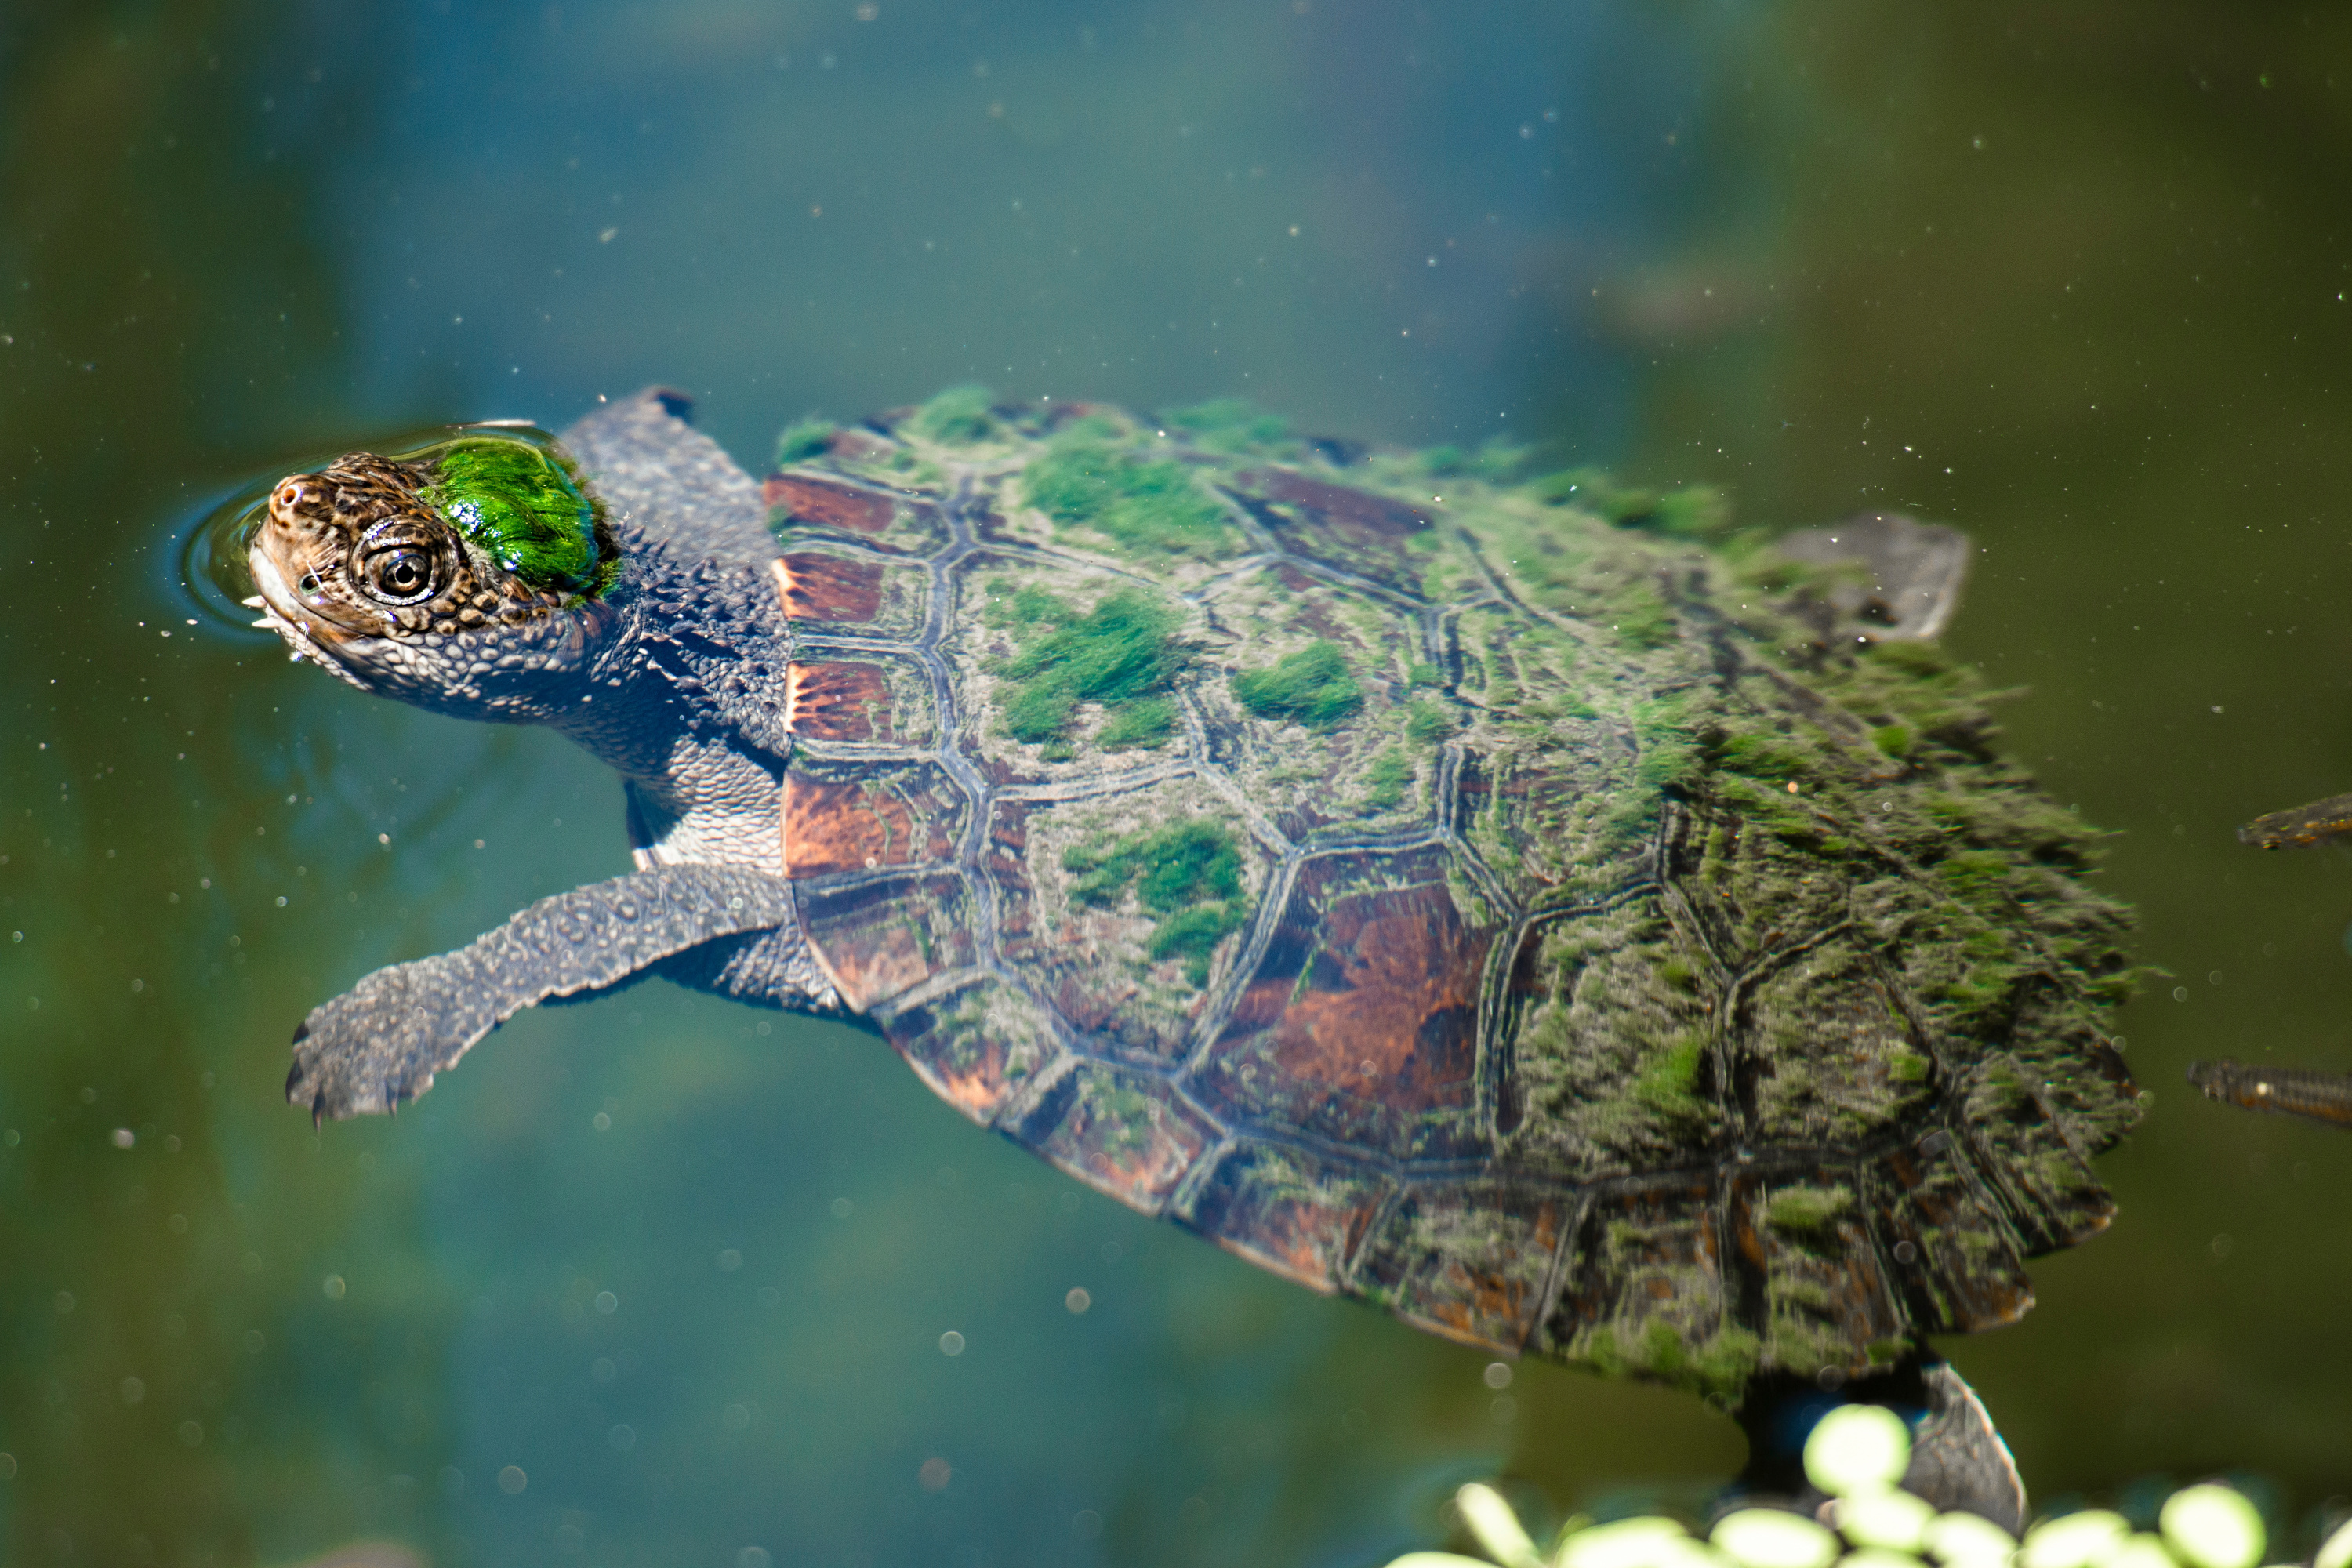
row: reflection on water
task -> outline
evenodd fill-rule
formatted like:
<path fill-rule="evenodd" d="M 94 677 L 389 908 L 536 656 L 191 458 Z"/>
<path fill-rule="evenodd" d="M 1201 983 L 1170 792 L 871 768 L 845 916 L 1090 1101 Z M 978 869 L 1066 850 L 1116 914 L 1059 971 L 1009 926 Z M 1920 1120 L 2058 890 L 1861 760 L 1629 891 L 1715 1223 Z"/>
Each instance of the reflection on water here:
<path fill-rule="evenodd" d="M 1297 1290 L 1080 1191 L 943 1111 L 869 1037 L 645 988 L 520 1019 L 400 1120 L 313 1130 L 278 1099 L 292 1022 L 370 967 L 461 943 L 531 898 L 625 869 L 617 789 L 551 736 L 455 726 L 340 690 L 194 606 L 178 584 L 185 524 L 214 496 L 388 429 L 520 415 L 553 424 L 649 380 L 684 384 L 747 466 L 804 410 L 852 416 L 962 381 L 1153 406 L 1242 393 L 1321 430 L 1419 444 L 1514 432 L 1659 481 L 1713 479 L 1773 525 L 1894 504 L 1971 529 L 1987 551 L 1951 642 L 2029 694 L 2005 710 L 2013 746 L 2114 840 L 2111 885 L 2145 910 L 2147 955 L 2171 971 L 2125 1023 L 2155 1114 L 2104 1171 L 2124 1205 L 2113 1233 L 2034 1268 L 2041 1305 L 2021 1326 L 1954 1346 L 2046 1495 L 2240 1462 L 2276 1478 L 2289 1522 L 2343 1486 L 2352 1354 L 2339 1329 L 2344 1139 L 2200 1102 L 2179 1075 L 2200 1055 L 2352 1066 L 2344 864 L 2241 850 L 2234 824 L 2352 777 L 2344 618 L 2342 108 L 2324 20 L 2013 8 L 1499 7 L 1470 16 L 1392 6 L 822 6 L 230 7 L 198 3 L 142 15 L 40 7 L 0 22 L 6 223 L 0 226 L 0 1518 L 9 1562 L 284 1563 L 359 1538 L 401 1541 L 436 1562 L 1366 1562 L 1433 1537 L 1452 1485 L 1506 1467 L 1560 1501 L 1688 1489 L 1738 1463 L 1730 1426 L 1675 1396 L 1528 1365 L 1497 1391 L 1482 1357 Z"/>

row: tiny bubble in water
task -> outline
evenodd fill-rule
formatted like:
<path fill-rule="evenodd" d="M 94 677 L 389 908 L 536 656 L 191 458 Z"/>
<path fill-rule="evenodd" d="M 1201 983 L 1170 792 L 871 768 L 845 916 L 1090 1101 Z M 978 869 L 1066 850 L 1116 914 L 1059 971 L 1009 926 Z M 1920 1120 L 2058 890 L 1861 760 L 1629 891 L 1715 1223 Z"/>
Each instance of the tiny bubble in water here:
<path fill-rule="evenodd" d="M 341 1300 L 346 1293 L 347 1286 L 344 1278 L 337 1274 L 330 1274 L 323 1279 L 321 1287 L 323 1296 L 330 1300 Z"/>
<path fill-rule="evenodd" d="M 717 1265 L 722 1272 L 733 1272 L 740 1268 L 742 1261 L 742 1256 L 739 1249 L 726 1248 L 718 1253 Z"/>
<path fill-rule="evenodd" d="M 1091 1303 L 1090 1293 L 1082 1287 L 1074 1287 L 1066 1293 L 1065 1303 L 1067 1311 L 1074 1315 L 1082 1315 L 1089 1310 Z"/>
<path fill-rule="evenodd" d="M 609 1290 L 601 1291 L 595 1296 L 593 1303 L 596 1310 L 603 1315 L 612 1315 L 617 1311 L 618 1302 L 616 1294 Z"/>
<path fill-rule="evenodd" d="M 131 1130 L 125 1128 L 117 1128 L 110 1135 L 111 1142 L 116 1148 L 128 1150 L 135 1145 L 136 1136 Z"/>
<path fill-rule="evenodd" d="M 943 1333 L 939 1339 L 939 1348 L 945 1356 L 953 1357 L 961 1355 L 965 1348 L 965 1338 L 961 1332 L 951 1330 Z"/>
<path fill-rule="evenodd" d="M 497 1477 L 497 1484 L 501 1491 L 509 1495 L 520 1495 L 528 1486 L 527 1473 L 519 1466 L 509 1465 L 501 1468 Z"/>
<path fill-rule="evenodd" d="M 616 1424 L 608 1430 L 607 1438 L 610 1447 L 616 1451 L 626 1452 L 634 1447 L 636 1437 L 634 1428 L 626 1424 Z"/>
<path fill-rule="evenodd" d="M 767 1550 L 756 1545 L 745 1546 L 738 1554 L 736 1561 L 737 1568 L 770 1568 L 772 1558 Z"/>
<path fill-rule="evenodd" d="M 1513 1369 L 1507 1363 L 1497 1361 L 1487 1363 L 1482 1373 L 1482 1379 L 1488 1388 L 1498 1391 L 1507 1388 L 1513 1380 Z"/>

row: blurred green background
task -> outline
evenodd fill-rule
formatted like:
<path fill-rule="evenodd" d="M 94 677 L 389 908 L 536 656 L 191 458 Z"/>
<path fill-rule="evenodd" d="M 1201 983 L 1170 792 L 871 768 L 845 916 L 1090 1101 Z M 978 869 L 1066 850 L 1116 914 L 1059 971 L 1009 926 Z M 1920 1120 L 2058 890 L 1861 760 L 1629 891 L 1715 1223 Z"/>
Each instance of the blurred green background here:
<path fill-rule="evenodd" d="M 1985 548 L 1953 646 L 2011 686 L 2011 737 L 2059 796 L 2115 832 L 2108 880 L 2144 911 L 2146 956 L 2169 971 L 2121 1021 L 2154 1113 L 2104 1169 L 2124 1207 L 2111 1234 L 2035 1268 L 2042 1304 L 2021 1326 L 1954 1345 L 2043 1499 L 2235 1467 L 2263 1479 L 2290 1525 L 2352 1489 L 2352 1139 L 2197 1101 L 2180 1071 L 2214 1053 L 2352 1069 L 2352 861 L 2241 850 L 2230 829 L 2252 814 L 2352 787 L 2352 20 L 2283 5 L 1149 1 L 249 4 L 7 3 L 0 14 L 0 1556 L 15 1564 L 290 1562 L 362 1535 L 405 1542 L 436 1564 L 1367 1563 L 1444 1534 L 1437 1505 L 1458 1479 L 1503 1472 L 1560 1504 L 1706 1488 L 1738 1466 L 1737 1433 L 1688 1399 L 1526 1363 L 1498 1394 L 1483 1357 L 1295 1289 L 1090 1194 L 936 1104 L 871 1037 L 648 987 L 519 1019 L 404 1117 L 313 1131 L 278 1095 L 292 1023 L 371 967 L 458 944 L 530 898 L 625 868 L 616 785 L 550 736 L 466 728 L 352 694 L 207 615 L 183 582 L 181 542 L 214 500 L 292 455 L 442 420 L 524 416 L 551 426 L 652 379 L 693 391 L 704 426 L 753 468 L 787 421 L 911 401 L 954 381 L 1153 406 L 1238 394 L 1314 430 L 1412 445 L 1508 437 L 1650 483 L 1708 480 L 1774 526 L 1894 506 L 1968 528 Z"/>

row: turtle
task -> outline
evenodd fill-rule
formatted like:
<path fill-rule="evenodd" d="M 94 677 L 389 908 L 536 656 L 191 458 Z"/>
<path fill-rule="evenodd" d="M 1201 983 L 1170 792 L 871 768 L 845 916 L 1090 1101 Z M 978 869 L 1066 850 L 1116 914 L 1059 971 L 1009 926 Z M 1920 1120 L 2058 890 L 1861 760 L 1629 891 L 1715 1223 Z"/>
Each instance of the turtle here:
<path fill-rule="evenodd" d="M 1946 1425 L 1958 1492 L 2014 1486 L 1989 1418 L 1925 1337 L 2011 1323 L 2032 1304 L 2023 1260 L 2098 1233 L 2116 1206 L 2089 1165 L 2139 1113 L 2105 1016 L 2134 986 L 2126 910 L 2092 887 L 2097 836 L 2000 753 L 1982 681 L 1937 647 L 1968 560 L 1964 535 L 1887 513 L 1775 538 L 1737 523 L 1713 491 L 1627 489 L 1591 469 L 1538 475 L 1511 448 L 1398 450 L 1314 438 L 1238 404 L 1145 415 L 1077 401 L 1010 405 L 967 387 L 856 424 L 795 423 L 761 480 L 692 426 L 690 398 L 658 387 L 595 409 L 563 435 L 484 426 L 282 479 L 253 515 L 246 554 L 265 626 L 348 685 L 469 720 L 552 725 L 622 774 L 635 872 L 538 901 L 467 947 L 372 973 L 300 1024 L 286 1092 L 318 1119 L 395 1110 L 519 1010 L 655 976 L 754 1005 L 857 1021 L 950 1105 L 1098 1190 L 1317 1290 L 1359 1296 L 1454 1341 L 1685 1386 L 1760 1422 L 1759 1390 L 1895 1387 Z"/>

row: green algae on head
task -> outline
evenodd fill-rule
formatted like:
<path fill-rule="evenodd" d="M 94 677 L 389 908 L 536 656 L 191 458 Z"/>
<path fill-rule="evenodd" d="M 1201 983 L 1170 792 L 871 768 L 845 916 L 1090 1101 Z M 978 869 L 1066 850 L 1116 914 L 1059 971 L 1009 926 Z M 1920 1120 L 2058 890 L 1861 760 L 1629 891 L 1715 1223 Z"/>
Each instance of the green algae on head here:
<path fill-rule="evenodd" d="M 606 585 L 605 552 L 600 545 L 594 508 L 559 454 L 529 441 L 506 435 L 467 436 L 426 457 L 421 464 L 429 478 L 418 493 L 472 542 L 534 587 L 592 596 Z"/>

